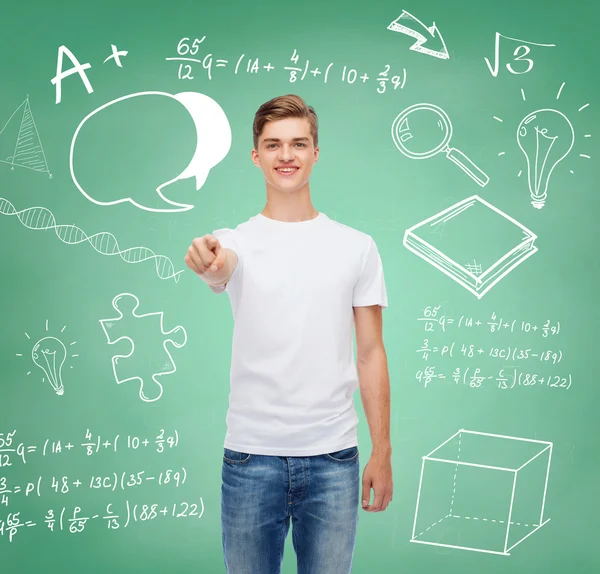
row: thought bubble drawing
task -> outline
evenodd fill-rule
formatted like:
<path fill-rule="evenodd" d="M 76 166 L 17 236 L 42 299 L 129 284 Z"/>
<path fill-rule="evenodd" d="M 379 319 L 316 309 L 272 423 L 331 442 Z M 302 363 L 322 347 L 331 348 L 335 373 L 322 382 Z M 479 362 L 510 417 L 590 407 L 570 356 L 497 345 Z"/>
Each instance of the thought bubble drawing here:
<path fill-rule="evenodd" d="M 211 169 L 224 159 L 230 150 L 232 138 L 230 124 L 224 111 L 216 101 L 206 95 L 195 92 L 184 92 L 176 94 L 154 91 L 148 91 L 127 95 L 108 102 L 88 114 L 80 123 L 75 131 L 71 142 L 69 164 L 72 179 L 78 190 L 91 202 L 105 206 L 128 202 L 141 209 L 154 212 L 179 212 L 193 209 L 193 205 L 167 198 L 163 193 L 164 188 L 181 180 L 195 178 L 195 189 L 199 190 L 205 183 Z M 175 187 L 169 190 L 171 196 L 179 188 Z M 189 156 L 181 151 L 188 150 Z"/>

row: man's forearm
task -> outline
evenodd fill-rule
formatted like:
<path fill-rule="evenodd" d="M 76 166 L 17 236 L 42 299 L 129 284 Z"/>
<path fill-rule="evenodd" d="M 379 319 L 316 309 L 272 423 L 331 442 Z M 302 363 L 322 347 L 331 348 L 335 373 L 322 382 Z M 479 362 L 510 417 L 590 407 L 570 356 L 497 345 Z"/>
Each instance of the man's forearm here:
<path fill-rule="evenodd" d="M 390 391 L 389 378 L 386 354 L 384 348 L 372 350 L 369 356 L 357 362 L 357 369 L 359 380 L 361 398 L 368 423 L 372 442 L 372 454 L 391 455 L 390 426 Z"/>

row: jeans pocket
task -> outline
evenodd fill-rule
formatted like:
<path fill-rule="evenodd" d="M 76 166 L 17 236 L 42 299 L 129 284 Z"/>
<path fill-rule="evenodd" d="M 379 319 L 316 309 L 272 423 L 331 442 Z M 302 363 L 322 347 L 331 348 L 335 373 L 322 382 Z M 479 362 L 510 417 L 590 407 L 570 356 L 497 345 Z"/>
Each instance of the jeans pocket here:
<path fill-rule="evenodd" d="M 333 460 L 337 462 L 344 463 L 351 462 L 357 459 L 359 454 L 358 447 L 354 446 L 326 454 L 325 455 L 328 459 Z"/>
<path fill-rule="evenodd" d="M 243 464 L 248 462 L 252 456 L 252 454 L 237 451 L 226 448 L 224 448 L 223 461 L 233 464 Z"/>

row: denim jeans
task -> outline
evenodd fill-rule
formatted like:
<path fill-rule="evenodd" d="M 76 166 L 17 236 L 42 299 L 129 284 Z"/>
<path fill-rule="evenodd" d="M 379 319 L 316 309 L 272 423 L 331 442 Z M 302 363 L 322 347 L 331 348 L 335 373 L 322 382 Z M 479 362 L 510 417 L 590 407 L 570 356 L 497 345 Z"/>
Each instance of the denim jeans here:
<path fill-rule="evenodd" d="M 313 456 L 293 457 L 249 454 L 224 448 L 221 497 L 222 541 L 227 574 L 279 574 L 283 558 L 284 545 L 291 521 L 293 546 L 296 554 L 298 574 L 349 574 L 351 570 L 358 519 L 360 471 L 358 448 L 354 446 L 335 452 Z"/>

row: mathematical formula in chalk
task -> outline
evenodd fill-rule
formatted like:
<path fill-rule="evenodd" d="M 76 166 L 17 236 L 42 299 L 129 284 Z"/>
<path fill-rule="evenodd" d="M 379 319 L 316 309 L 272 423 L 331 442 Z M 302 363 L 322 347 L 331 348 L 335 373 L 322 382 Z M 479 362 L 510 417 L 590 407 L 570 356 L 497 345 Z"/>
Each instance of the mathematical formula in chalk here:
<path fill-rule="evenodd" d="M 4 476 L 0 476 L 0 504 L 8 507 L 13 498 L 35 496 L 40 497 L 47 493 L 66 494 L 82 488 L 107 490 L 113 492 L 117 490 L 124 491 L 151 482 L 160 486 L 172 486 L 176 488 L 186 483 L 187 472 L 184 466 L 178 469 L 166 469 L 157 473 L 149 473 L 143 470 L 135 472 L 125 471 L 101 475 L 92 475 L 84 477 L 53 476 L 45 478 L 41 476 L 29 481 L 25 481 L 20 484 L 11 482 Z"/>
<path fill-rule="evenodd" d="M 69 440 L 58 438 L 46 438 L 42 444 L 26 444 L 15 439 L 16 430 L 8 432 L 0 432 L 0 467 L 12 466 L 13 459 L 20 459 L 23 464 L 27 464 L 30 455 L 40 454 L 44 456 L 61 455 L 83 450 L 88 457 L 97 453 L 106 451 L 115 453 L 121 450 L 154 450 L 158 453 L 162 453 L 167 450 L 177 448 L 179 441 L 178 431 L 168 432 L 161 428 L 157 434 L 149 439 L 148 436 L 122 435 L 118 434 L 111 437 L 95 435 L 88 428 L 84 436 L 85 442 L 73 443 Z"/>
<path fill-rule="evenodd" d="M 563 358 L 562 350 L 545 349 L 537 350 L 531 348 L 513 347 L 509 346 L 500 348 L 495 346 L 485 347 L 473 343 L 459 344 L 455 342 L 450 342 L 440 345 L 431 345 L 429 339 L 425 338 L 420 348 L 415 351 L 427 362 L 429 359 L 430 355 L 446 356 L 452 358 L 456 355 L 471 358 L 487 357 L 508 360 L 517 361 L 533 359 L 543 363 L 549 363 L 556 364 L 561 362 Z"/>
<path fill-rule="evenodd" d="M 572 374 L 567 374 L 563 376 L 549 373 L 521 371 L 515 368 L 501 368 L 497 374 L 486 374 L 485 370 L 479 367 L 462 369 L 458 367 L 444 372 L 436 371 L 436 366 L 429 366 L 416 372 L 416 380 L 426 388 L 434 381 L 460 386 L 466 386 L 470 388 L 482 388 L 489 382 L 498 389 L 508 390 L 518 388 L 551 388 L 570 389 L 572 382 Z"/>
<path fill-rule="evenodd" d="M 555 321 L 548 319 L 539 324 L 529 321 L 506 317 L 498 316 L 494 311 L 488 319 L 482 319 L 474 316 L 462 315 L 453 318 L 440 312 L 441 305 L 436 306 L 425 306 L 421 316 L 416 319 L 423 323 L 425 331 L 432 332 L 439 329 L 444 332 L 451 327 L 458 329 L 469 329 L 499 333 L 504 332 L 515 333 L 519 332 L 537 334 L 544 338 L 560 334 L 560 321 Z"/>
<path fill-rule="evenodd" d="M 356 83 L 365 85 L 369 80 L 377 83 L 377 93 L 385 93 L 388 88 L 392 91 L 403 89 L 406 83 L 407 76 L 405 68 L 393 70 L 389 64 L 384 64 L 380 67 L 376 77 L 372 77 L 365 71 L 360 71 L 346 64 L 336 64 L 330 61 L 322 69 L 317 65 L 311 65 L 309 59 L 301 60 L 298 51 L 295 47 L 289 59 L 292 65 L 282 66 L 283 73 L 288 73 L 288 81 L 292 83 L 304 81 L 307 76 L 312 76 L 312 81 L 322 81 L 326 85 L 331 76 L 342 84 L 351 85 Z M 199 53 L 200 46 L 207 37 L 197 38 L 183 37 L 177 45 L 177 56 L 164 58 L 168 61 L 180 61 L 176 77 L 181 80 L 194 80 L 198 66 L 205 70 L 208 80 L 213 80 L 213 70 L 217 68 L 234 67 L 234 75 L 243 74 L 269 74 L 279 68 L 268 61 L 242 53 L 232 60 L 221 58 L 216 58 L 212 52 Z"/>
<path fill-rule="evenodd" d="M 565 358 L 563 350 L 556 341 L 562 341 L 556 338 L 561 331 L 560 321 L 549 318 L 539 322 L 504 316 L 493 311 L 488 318 L 478 317 L 473 314 L 459 314 L 455 316 L 442 312 L 442 305 L 430 305 L 423 308 L 416 320 L 423 324 L 427 335 L 413 351 L 426 363 L 438 361 L 441 365 L 429 365 L 416 371 L 415 378 L 423 388 L 449 385 L 474 389 L 489 387 L 504 390 L 523 388 L 547 388 L 570 389 L 573 381 L 571 373 L 553 373 L 548 370 L 555 366 L 562 365 Z M 451 333 L 455 334 L 458 340 L 449 337 Z M 494 365 L 503 361 L 499 368 Z M 504 332 L 505 336 L 497 335 Z M 457 364 L 459 358 L 462 364 Z"/>
<path fill-rule="evenodd" d="M 65 532 L 71 534 L 81 534 L 90 523 L 105 521 L 103 526 L 109 530 L 116 530 L 122 527 L 127 528 L 133 524 L 167 518 L 201 518 L 204 511 L 204 505 L 201 497 L 198 502 L 191 502 L 183 501 L 167 504 L 153 503 L 135 504 L 127 500 L 119 506 L 120 514 L 116 514 L 115 510 L 116 504 L 111 502 L 99 513 L 84 513 L 81 506 L 63 507 L 58 510 L 50 509 L 36 522 L 28 517 L 22 516 L 22 512 L 11 512 L 4 519 L 0 518 L 0 537 L 5 537 L 12 543 L 21 529 L 34 527 L 45 524 L 48 532 Z"/>

